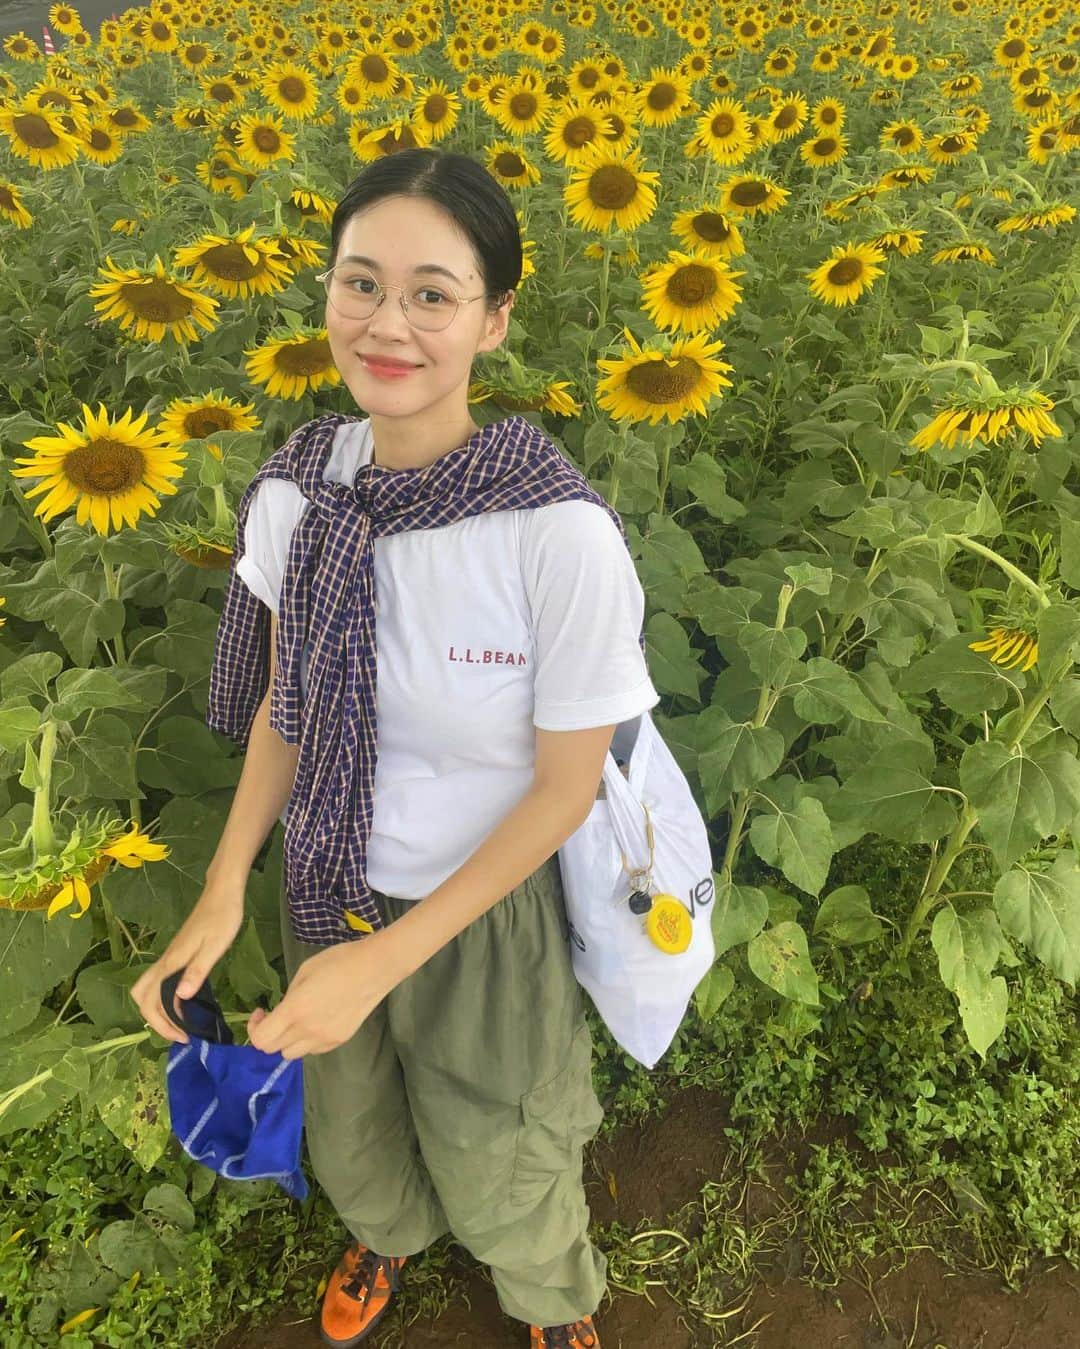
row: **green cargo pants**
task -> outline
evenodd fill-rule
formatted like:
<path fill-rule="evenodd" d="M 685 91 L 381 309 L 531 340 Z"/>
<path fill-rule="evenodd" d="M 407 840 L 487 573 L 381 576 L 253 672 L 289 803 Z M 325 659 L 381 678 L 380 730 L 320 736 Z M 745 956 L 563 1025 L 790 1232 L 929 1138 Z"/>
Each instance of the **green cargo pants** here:
<path fill-rule="evenodd" d="M 558 858 L 557 853 L 390 992 L 348 1041 L 332 1051 L 303 1059 L 306 1139 L 314 1175 L 350 1232 L 365 1245 L 382 1254 L 408 1257 L 448 1232 L 491 1272 L 501 1308 L 509 1316 L 540 1327 L 569 1323 L 595 1312 L 606 1288 L 607 1260 L 587 1237 L 589 1214 L 582 1181 L 582 1148 L 598 1131 L 603 1115 L 591 1078 L 592 1037 L 584 1015 L 584 995 L 573 974 Z M 286 970 L 291 981 L 301 961 L 323 949 L 294 939 L 281 883 L 281 921 Z M 415 902 L 373 892 L 384 922 L 393 922 Z"/>

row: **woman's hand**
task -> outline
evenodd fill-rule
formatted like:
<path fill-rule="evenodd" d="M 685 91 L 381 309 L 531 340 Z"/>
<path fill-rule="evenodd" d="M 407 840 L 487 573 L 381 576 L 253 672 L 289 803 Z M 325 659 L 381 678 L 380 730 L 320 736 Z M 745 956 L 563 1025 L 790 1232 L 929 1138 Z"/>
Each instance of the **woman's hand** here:
<path fill-rule="evenodd" d="M 394 962 L 389 959 L 379 931 L 360 940 L 338 943 L 306 959 L 297 970 L 282 1000 L 270 1013 L 257 1009 L 247 1023 L 250 1044 L 266 1053 L 280 1052 L 285 1060 L 327 1052 L 346 1042 L 399 981 Z"/>

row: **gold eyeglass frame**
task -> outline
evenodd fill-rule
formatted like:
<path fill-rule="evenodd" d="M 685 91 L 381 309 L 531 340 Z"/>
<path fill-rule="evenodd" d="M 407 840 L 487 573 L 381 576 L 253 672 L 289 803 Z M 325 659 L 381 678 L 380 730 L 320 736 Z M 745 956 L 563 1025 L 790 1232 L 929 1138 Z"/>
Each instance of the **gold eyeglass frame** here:
<path fill-rule="evenodd" d="M 399 303 L 406 320 L 413 326 L 409 315 L 408 302 L 406 295 L 406 288 L 380 282 L 370 271 L 363 269 L 364 273 L 372 279 L 378 288 L 375 306 L 370 315 L 364 317 L 372 318 L 386 297 L 386 292 L 390 289 L 397 289 L 399 293 Z M 442 329 L 417 329 L 421 331 L 445 331 L 452 323 L 462 305 L 487 297 L 487 292 L 468 298 L 461 297 L 454 288 L 448 282 L 439 282 L 453 295 L 458 306 Z M 338 267 L 346 264 L 337 264 L 318 275 L 314 278 L 323 284 L 328 302 L 336 309 L 331 298 L 327 280 Z"/>

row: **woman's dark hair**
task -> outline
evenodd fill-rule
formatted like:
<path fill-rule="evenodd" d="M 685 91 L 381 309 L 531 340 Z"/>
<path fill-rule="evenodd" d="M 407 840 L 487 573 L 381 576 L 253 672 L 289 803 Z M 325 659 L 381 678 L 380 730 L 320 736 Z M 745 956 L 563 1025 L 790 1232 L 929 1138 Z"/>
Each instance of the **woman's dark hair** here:
<path fill-rule="evenodd" d="M 520 283 L 523 263 L 520 231 L 514 209 L 502 185 L 480 164 L 467 155 L 426 147 L 397 151 L 372 162 L 352 181 L 337 204 L 331 224 L 331 267 L 335 263 L 343 230 L 351 217 L 378 201 L 389 196 L 413 196 L 427 198 L 447 212 L 471 241 L 479 260 L 489 304 L 497 308 Z"/>

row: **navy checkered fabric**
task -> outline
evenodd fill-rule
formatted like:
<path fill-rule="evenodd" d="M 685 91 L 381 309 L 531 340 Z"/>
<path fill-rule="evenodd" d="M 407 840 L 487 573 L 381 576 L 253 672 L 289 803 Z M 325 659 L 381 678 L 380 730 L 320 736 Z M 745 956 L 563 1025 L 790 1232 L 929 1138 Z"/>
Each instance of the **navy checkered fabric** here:
<path fill-rule="evenodd" d="M 270 703 L 270 726 L 300 749 L 284 837 L 285 880 L 291 923 L 298 941 L 327 946 L 366 936 L 346 923 L 345 910 L 380 928 L 382 920 L 367 883 L 365 860 L 372 822 L 376 755 L 376 658 L 374 602 L 374 538 L 410 530 L 438 528 L 484 512 L 534 508 L 564 500 L 590 500 L 606 508 L 630 548 L 621 519 L 544 432 L 519 415 L 485 426 L 460 447 L 422 468 L 394 470 L 363 463 L 351 485 L 323 480 L 337 428 L 360 418 L 328 413 L 300 427 L 259 469 L 238 502 L 236 545 L 218 628 L 209 689 L 206 723 L 245 747 L 268 681 L 269 611 L 236 574 L 249 507 L 257 485 L 269 476 L 293 481 L 310 504 L 293 532 L 283 578 L 278 631 L 277 672 Z M 307 696 L 301 708 L 300 657 L 305 641 L 310 642 Z"/>

